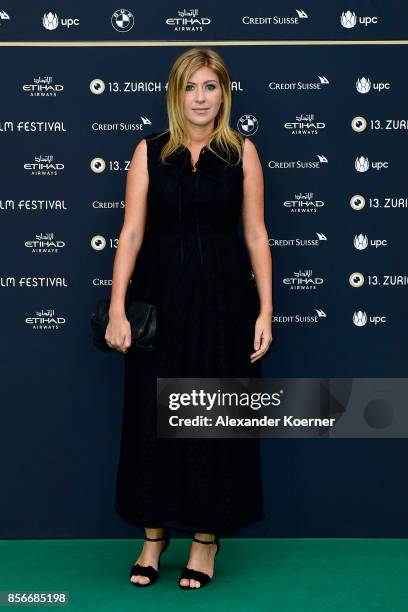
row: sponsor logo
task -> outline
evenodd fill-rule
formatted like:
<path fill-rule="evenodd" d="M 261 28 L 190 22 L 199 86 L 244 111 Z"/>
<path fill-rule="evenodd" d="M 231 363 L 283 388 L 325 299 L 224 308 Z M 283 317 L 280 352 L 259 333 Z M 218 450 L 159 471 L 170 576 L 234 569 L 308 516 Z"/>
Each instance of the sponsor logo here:
<path fill-rule="evenodd" d="M 361 25 L 365 27 L 378 23 L 378 16 L 359 16 L 353 11 L 348 10 L 342 12 L 340 16 L 340 22 L 341 26 L 347 29 L 351 29 L 358 25 Z"/>
<path fill-rule="evenodd" d="M 42 23 L 43 27 L 47 30 L 52 31 L 56 29 L 60 26 L 64 27 L 68 29 L 74 26 L 79 26 L 79 18 L 65 17 L 59 18 L 57 13 L 49 12 L 44 14 L 42 19 Z"/>
<path fill-rule="evenodd" d="M 132 12 L 126 9 L 118 9 L 112 14 L 111 19 L 111 24 L 114 29 L 119 32 L 123 33 L 128 32 L 133 28 L 134 24 L 134 17 Z"/>
<path fill-rule="evenodd" d="M 177 17 L 169 17 L 165 19 L 165 23 L 173 29 L 173 31 L 180 32 L 192 32 L 203 31 L 205 27 L 211 25 L 211 19 L 208 17 L 203 17 L 199 16 L 199 11 L 196 7 L 191 9 L 184 9 L 177 11 Z"/>

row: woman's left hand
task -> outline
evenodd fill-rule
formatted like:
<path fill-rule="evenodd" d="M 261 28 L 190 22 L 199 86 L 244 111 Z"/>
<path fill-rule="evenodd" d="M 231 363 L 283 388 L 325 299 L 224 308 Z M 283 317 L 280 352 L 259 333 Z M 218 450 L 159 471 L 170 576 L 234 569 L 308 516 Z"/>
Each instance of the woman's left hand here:
<path fill-rule="evenodd" d="M 255 352 L 250 355 L 250 361 L 253 363 L 267 352 L 273 339 L 272 334 L 272 315 L 260 313 L 256 320 L 255 328 L 254 345 Z"/>

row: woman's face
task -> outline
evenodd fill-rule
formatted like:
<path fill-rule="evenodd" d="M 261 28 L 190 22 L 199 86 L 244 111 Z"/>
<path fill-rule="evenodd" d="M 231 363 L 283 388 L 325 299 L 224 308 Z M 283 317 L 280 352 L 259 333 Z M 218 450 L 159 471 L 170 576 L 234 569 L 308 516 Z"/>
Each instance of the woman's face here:
<path fill-rule="evenodd" d="M 222 101 L 222 93 L 217 74 L 210 67 L 202 67 L 190 75 L 184 94 L 183 109 L 187 122 L 196 126 L 200 126 L 213 125 L 213 122 L 219 111 Z"/>

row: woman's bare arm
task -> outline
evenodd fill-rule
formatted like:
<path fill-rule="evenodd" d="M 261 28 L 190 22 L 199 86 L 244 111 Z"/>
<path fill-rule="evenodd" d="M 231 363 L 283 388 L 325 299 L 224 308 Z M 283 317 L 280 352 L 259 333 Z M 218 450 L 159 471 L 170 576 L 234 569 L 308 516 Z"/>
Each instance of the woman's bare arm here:
<path fill-rule="evenodd" d="M 142 139 L 136 146 L 127 174 L 125 198 L 125 213 L 123 225 L 119 236 L 119 240 L 113 266 L 111 301 L 109 312 L 109 317 L 121 316 L 125 315 L 124 303 L 129 281 L 135 267 L 137 256 L 142 244 L 144 235 L 147 213 L 147 195 L 149 180 L 147 164 L 147 147 L 146 140 Z"/>
<path fill-rule="evenodd" d="M 272 298 L 272 259 L 268 236 L 264 221 L 264 181 L 262 168 L 255 145 L 246 137 L 243 156 L 243 166 L 244 178 L 243 187 L 244 191 L 242 211 L 244 236 L 250 256 L 260 302 L 260 312 L 271 316 L 273 311 Z"/>

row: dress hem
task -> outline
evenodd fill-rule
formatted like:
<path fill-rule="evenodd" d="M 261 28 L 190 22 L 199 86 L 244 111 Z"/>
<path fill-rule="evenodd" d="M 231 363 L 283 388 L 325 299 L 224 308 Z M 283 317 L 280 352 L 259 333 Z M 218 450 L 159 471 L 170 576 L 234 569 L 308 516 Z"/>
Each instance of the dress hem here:
<path fill-rule="evenodd" d="M 239 530 L 251 524 L 266 519 L 266 515 L 262 512 L 254 515 L 232 526 L 227 527 L 204 525 L 199 523 L 193 524 L 169 518 L 165 519 L 158 519 L 157 517 L 153 520 L 137 518 L 133 515 L 131 515 L 121 509 L 116 503 L 113 507 L 119 516 L 128 523 L 143 529 L 146 527 L 166 528 L 189 532 L 213 533 L 219 536 L 231 536 Z"/>

